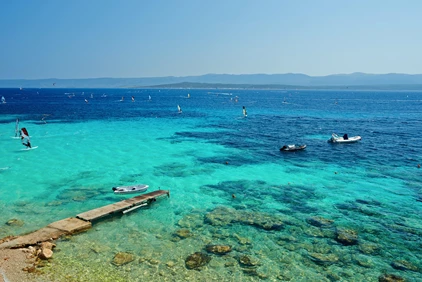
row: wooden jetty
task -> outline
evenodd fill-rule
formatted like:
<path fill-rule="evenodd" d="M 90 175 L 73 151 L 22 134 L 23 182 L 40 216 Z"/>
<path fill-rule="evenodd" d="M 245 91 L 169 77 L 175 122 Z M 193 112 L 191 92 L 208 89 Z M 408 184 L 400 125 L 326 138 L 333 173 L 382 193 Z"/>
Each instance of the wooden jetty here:
<path fill-rule="evenodd" d="M 92 210 L 79 214 L 75 217 L 87 221 L 92 221 L 114 213 L 127 210 L 134 207 L 139 206 L 145 203 L 152 201 L 161 196 L 165 195 L 169 196 L 169 190 L 159 190 L 138 196 L 125 200 L 112 204 L 105 206 Z"/>
<path fill-rule="evenodd" d="M 167 195 L 169 198 L 170 192 L 167 190 L 159 190 L 137 196 L 112 204 L 92 210 L 79 214 L 75 217 L 68 218 L 54 222 L 36 231 L 22 236 L 0 239 L 0 250 L 2 249 L 19 248 L 37 244 L 45 241 L 58 239 L 60 237 L 64 235 L 72 235 L 86 230 L 92 228 L 92 221 L 119 212 L 125 213 L 148 204 L 160 197 Z"/>

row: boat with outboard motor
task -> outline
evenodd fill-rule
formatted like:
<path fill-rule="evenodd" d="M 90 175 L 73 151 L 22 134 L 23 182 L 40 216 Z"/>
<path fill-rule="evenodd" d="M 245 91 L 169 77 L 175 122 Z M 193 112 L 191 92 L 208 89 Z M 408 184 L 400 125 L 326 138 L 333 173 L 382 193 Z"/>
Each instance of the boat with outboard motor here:
<path fill-rule="evenodd" d="M 306 146 L 305 144 L 301 145 L 297 145 L 293 144 L 294 145 L 285 145 L 279 149 L 281 150 L 279 151 L 291 151 L 289 152 L 303 150 L 307 147 Z"/>
<path fill-rule="evenodd" d="M 139 184 L 137 185 L 122 186 L 114 187 L 112 189 L 115 194 L 123 194 L 140 193 L 144 192 L 148 189 L 149 185 L 143 184 Z"/>
<path fill-rule="evenodd" d="M 331 138 L 327 141 L 333 143 L 353 143 L 361 140 L 361 136 L 355 136 L 349 137 L 348 134 L 344 134 L 343 137 L 338 136 L 337 134 L 333 133 Z"/>

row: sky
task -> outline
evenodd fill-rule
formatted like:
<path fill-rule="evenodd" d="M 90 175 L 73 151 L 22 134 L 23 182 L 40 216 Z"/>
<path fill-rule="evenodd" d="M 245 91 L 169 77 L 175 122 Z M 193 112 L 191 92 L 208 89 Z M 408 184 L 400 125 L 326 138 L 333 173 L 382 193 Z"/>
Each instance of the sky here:
<path fill-rule="evenodd" d="M 226 74 L 267 74 L 300 73 L 315 76 L 355 72 L 376 73 L 399 73 L 422 74 L 422 0 L 351 0 L 163 0 L 0 0 L 0 79 L 85 78 L 112 77 L 121 78 L 200 75 L 209 73 Z"/>

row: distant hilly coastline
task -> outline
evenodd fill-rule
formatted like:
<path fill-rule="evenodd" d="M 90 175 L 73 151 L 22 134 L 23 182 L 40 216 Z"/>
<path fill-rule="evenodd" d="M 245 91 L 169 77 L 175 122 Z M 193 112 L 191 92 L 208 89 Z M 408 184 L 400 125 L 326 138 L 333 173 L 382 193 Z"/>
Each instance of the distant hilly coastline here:
<path fill-rule="evenodd" d="M 298 74 L 289 73 L 285 74 L 242 74 L 238 75 L 224 74 L 210 74 L 195 76 L 173 77 L 175 76 L 159 77 L 125 78 L 99 78 L 77 79 L 57 79 L 53 78 L 28 80 L 24 79 L 0 79 L 0 88 L 85 88 L 226 88 L 249 89 L 365 89 L 422 90 L 422 74 L 398 74 L 394 73 L 386 74 L 369 74 L 363 73 L 339 74 L 324 76 L 310 76 L 303 74 Z"/>
<path fill-rule="evenodd" d="M 354 85 L 348 86 L 344 85 L 334 86 L 306 86 L 290 85 L 268 84 L 269 85 L 261 84 L 239 84 L 199 83 L 181 82 L 183 83 L 168 84 L 164 84 L 151 86 L 141 87 L 143 86 L 131 87 L 132 88 L 145 88 L 152 89 L 150 88 L 165 89 L 229 89 L 262 90 L 309 90 L 313 89 L 318 90 L 422 90 L 422 84 L 408 85 L 392 84 L 394 85 Z"/>

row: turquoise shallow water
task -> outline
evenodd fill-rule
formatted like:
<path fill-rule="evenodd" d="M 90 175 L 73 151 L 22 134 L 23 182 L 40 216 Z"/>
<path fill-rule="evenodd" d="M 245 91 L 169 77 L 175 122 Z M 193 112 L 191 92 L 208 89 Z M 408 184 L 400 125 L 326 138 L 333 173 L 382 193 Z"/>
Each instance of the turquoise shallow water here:
<path fill-rule="evenodd" d="M 422 93 L 407 92 L 269 91 L 162 90 L 78 89 L 29 90 L 2 89 L 0 94 L 6 97 L 7 103 L 0 105 L 0 210 L 0 237 L 33 231 L 55 221 L 129 197 L 113 195 L 112 186 L 145 183 L 151 185 L 149 190 L 170 189 L 171 198 L 162 198 L 150 206 L 125 215 L 112 217 L 98 222 L 87 232 L 59 241 L 52 261 L 44 269 L 40 280 L 75 281 L 209 281 L 213 280 L 232 281 L 375 281 L 383 274 L 394 274 L 411 281 L 419 281 L 422 276 L 421 236 L 422 232 L 422 170 L 417 168 L 422 159 L 421 119 Z M 16 118 L 20 118 L 20 126 L 28 128 L 35 151 L 23 151 L 19 140 L 12 139 Z M 332 145 L 326 142 L 332 132 L 362 135 L 362 141 L 356 144 Z M 211 260 L 197 270 L 187 269 L 185 261 L 194 252 L 200 252 Z M 302 152 L 284 154 L 278 151 L 282 144 L 304 143 L 309 146 Z M 233 250 L 223 256 L 207 252 L 206 245 L 229 245 Z M 112 265 L 113 257 L 120 252 L 131 253 L 133 261 L 121 266 Z M 242 105 L 248 109 L 248 118 L 242 117 Z M 177 114 L 177 104 L 183 108 L 183 114 Z M 5 224 L 12 219 L 18 219 L 18 224 Z M 346 244 L 341 235 L 352 240 Z M 132 95 L 136 102 L 129 102 Z"/>

